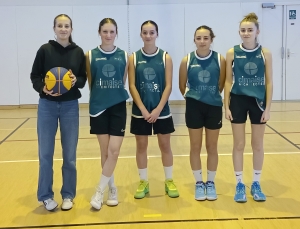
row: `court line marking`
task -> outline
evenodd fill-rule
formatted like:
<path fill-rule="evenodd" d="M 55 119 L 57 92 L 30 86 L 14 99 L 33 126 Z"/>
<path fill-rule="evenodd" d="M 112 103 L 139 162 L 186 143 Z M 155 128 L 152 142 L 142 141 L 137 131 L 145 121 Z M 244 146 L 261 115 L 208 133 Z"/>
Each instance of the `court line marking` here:
<path fill-rule="evenodd" d="M 272 127 L 269 125 L 267 124 L 265 125 L 271 129 L 280 136 L 295 147 L 300 150 L 300 147 L 298 146 L 294 143 L 284 136 L 282 134 Z"/>
<path fill-rule="evenodd" d="M 12 135 L 23 125 L 31 118 L 28 118 L 24 121 L 15 129 L 6 137 L 1 141 L 0 142 L 0 146 L 4 141 L 5 143 L 6 138 L 7 139 Z"/>
<path fill-rule="evenodd" d="M 9 163 L 16 163 L 35 162 L 39 162 L 38 158 L 33 160 L 12 160 L 0 161 L 0 164 Z M 287 155 L 300 154 L 300 150 L 299 152 L 266 152 L 265 155 Z M 90 158 L 77 158 L 77 161 L 82 160 L 98 160 L 102 158 L 100 157 L 92 157 Z M 136 158 L 135 154 L 134 156 L 119 156 L 119 159 L 134 159 Z M 183 154 L 181 155 L 173 155 L 173 157 L 189 157 L 189 154 Z M 161 155 L 152 155 L 148 156 L 148 160 L 150 158 L 161 158 Z M 219 154 L 219 156 L 232 156 L 231 152 L 227 154 Z M 64 159 L 60 158 L 56 158 L 52 160 L 55 161 L 61 161 Z M 252 153 L 244 153 L 244 155 L 251 155 L 254 153 L 250 152 Z M 207 156 L 207 154 L 204 154 L 200 156 Z"/>
<path fill-rule="evenodd" d="M 249 221 L 256 220 L 299 220 L 300 216 L 279 216 L 277 217 L 256 217 L 228 218 L 214 218 L 208 219 L 210 218 L 196 219 L 186 219 L 164 220 L 156 220 L 134 221 L 130 221 L 108 222 L 90 223 L 66 224 L 48 225 L 26 226 L 20 226 L 4 227 L 0 227 L 0 229 L 23 229 L 44 228 L 52 228 L 63 227 L 94 226 L 116 225 L 144 224 L 153 224 L 168 223 L 172 223 L 203 222 L 224 221 L 238 221 L 245 220 Z"/>
<path fill-rule="evenodd" d="M 162 217 L 162 214 L 144 214 L 144 218 L 151 218 Z"/>

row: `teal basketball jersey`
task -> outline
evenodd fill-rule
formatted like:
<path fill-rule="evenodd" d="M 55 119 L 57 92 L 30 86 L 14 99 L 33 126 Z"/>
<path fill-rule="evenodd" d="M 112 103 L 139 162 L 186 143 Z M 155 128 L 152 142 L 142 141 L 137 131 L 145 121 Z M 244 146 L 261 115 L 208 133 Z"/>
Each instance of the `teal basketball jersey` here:
<path fill-rule="evenodd" d="M 89 107 L 90 116 L 95 117 L 99 115 L 106 109 L 110 107 L 128 99 L 129 97 L 128 93 L 124 85 L 124 77 L 127 60 L 127 53 L 124 51 L 116 47 L 112 52 L 106 52 L 99 47 L 97 47 L 94 49 L 89 51 L 89 55 L 91 76 L 91 87 Z"/>
<path fill-rule="evenodd" d="M 138 92 L 143 103 L 147 110 L 151 113 L 153 109 L 157 107 L 161 99 L 163 92 L 165 88 L 165 64 L 166 52 L 160 49 L 157 50 L 154 54 L 148 55 L 142 49 L 138 51 L 133 53 L 135 70 L 135 85 Z M 159 119 L 167 118 L 171 116 L 170 110 L 168 102 L 167 102 L 164 107 L 160 114 Z M 135 103 L 133 103 L 132 112 L 132 116 L 138 118 L 143 118 L 141 111 L 139 109 Z"/>
<path fill-rule="evenodd" d="M 266 104 L 265 72 L 265 58 L 263 54 L 262 48 L 259 44 L 254 50 L 248 50 L 242 47 L 242 45 L 235 45 L 234 48 L 234 61 L 233 65 L 234 83 L 232 87 L 231 92 L 238 95 L 244 95 L 256 98 L 257 103 L 260 109 L 264 111 Z"/>
<path fill-rule="evenodd" d="M 188 54 L 187 59 L 187 91 L 185 94 L 186 97 L 189 97 L 207 104 L 215 106 L 223 106 L 222 99 L 219 90 L 220 68 L 221 58 L 220 54 L 212 50 L 207 57 L 203 58 L 199 57 L 195 51 Z"/>

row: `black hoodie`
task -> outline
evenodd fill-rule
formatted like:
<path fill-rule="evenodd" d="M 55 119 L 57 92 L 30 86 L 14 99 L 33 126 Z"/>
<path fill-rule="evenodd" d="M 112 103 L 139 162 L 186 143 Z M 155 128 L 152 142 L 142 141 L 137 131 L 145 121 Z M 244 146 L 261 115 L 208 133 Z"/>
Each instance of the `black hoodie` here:
<path fill-rule="evenodd" d="M 52 101 L 65 101 L 74 100 L 80 98 L 81 94 L 78 88 L 83 88 L 86 82 L 87 78 L 86 73 L 85 58 L 83 50 L 78 46 L 74 42 L 65 47 L 62 46 L 54 40 L 50 40 L 49 43 L 42 45 L 37 52 L 32 68 L 31 74 L 30 76 L 34 89 L 39 93 L 41 98 L 45 98 Z M 43 89 L 45 85 L 44 80 L 46 74 L 52 67 L 63 67 L 67 69 L 71 69 L 73 73 L 76 77 L 77 81 L 73 87 L 66 93 L 56 97 L 43 93 Z"/>

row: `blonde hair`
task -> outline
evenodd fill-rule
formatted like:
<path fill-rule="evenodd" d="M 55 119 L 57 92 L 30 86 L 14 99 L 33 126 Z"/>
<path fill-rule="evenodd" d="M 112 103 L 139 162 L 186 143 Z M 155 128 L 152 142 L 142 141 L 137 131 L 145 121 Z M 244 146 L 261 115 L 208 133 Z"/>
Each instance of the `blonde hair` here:
<path fill-rule="evenodd" d="M 249 15 L 244 16 L 244 19 L 240 22 L 240 26 L 242 22 L 253 22 L 257 28 L 258 30 L 259 28 L 258 18 L 256 14 L 252 12 L 252 13 L 247 14 Z"/>

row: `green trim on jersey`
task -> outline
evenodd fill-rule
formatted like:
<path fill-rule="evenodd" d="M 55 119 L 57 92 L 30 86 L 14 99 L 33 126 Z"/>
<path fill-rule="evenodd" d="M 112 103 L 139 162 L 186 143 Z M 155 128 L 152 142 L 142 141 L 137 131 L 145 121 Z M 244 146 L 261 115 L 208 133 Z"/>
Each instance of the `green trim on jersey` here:
<path fill-rule="evenodd" d="M 135 70 L 135 85 L 137 90 L 144 105 L 150 114 L 156 107 L 157 107 L 162 97 L 163 92 L 165 88 L 165 64 L 166 52 L 158 48 L 154 54 L 149 55 L 145 53 L 142 49 L 138 51 L 133 53 Z M 158 118 L 161 119 L 167 118 L 171 116 L 170 110 L 168 102 L 165 105 Z M 142 114 L 137 106 L 133 101 L 132 112 L 132 116 L 138 118 L 143 118 Z"/>
<path fill-rule="evenodd" d="M 89 55 L 91 75 L 91 87 L 90 98 L 89 105 L 90 103 L 89 112 L 91 117 L 95 117 L 100 115 L 106 109 L 114 105 L 127 100 L 129 96 L 124 84 L 124 77 L 127 60 L 127 53 L 124 51 L 116 47 L 112 52 L 106 52 L 99 47 L 97 47 L 94 49 L 89 51 Z"/>
<path fill-rule="evenodd" d="M 215 106 L 221 106 L 223 105 L 221 96 L 219 90 L 220 66 L 221 58 L 220 54 L 212 50 L 207 57 L 202 58 L 197 55 L 196 51 L 195 51 L 188 54 L 187 59 L 187 90 L 185 94 L 186 97 L 189 97 L 207 104 Z"/>
<path fill-rule="evenodd" d="M 233 65 L 234 83 L 231 92 L 238 95 L 244 95 L 256 98 L 257 103 L 260 109 L 264 111 L 266 104 L 266 99 L 265 76 L 265 58 L 261 47 L 259 44 L 254 50 L 248 50 L 242 47 L 242 44 L 234 46 L 234 61 Z"/>

